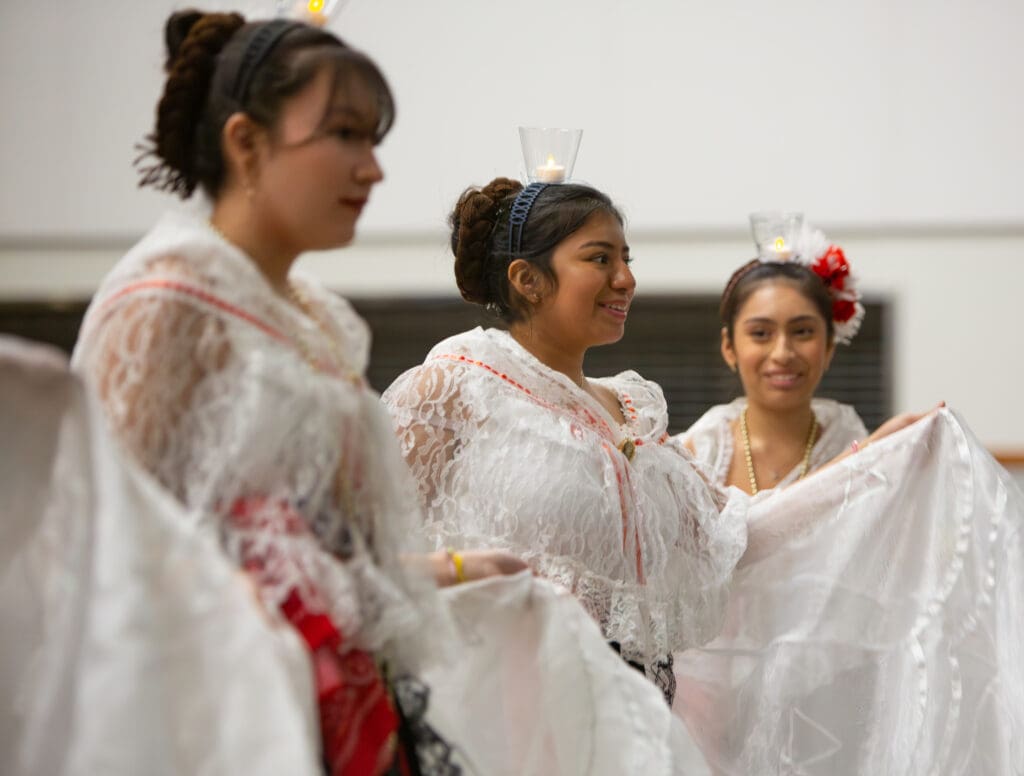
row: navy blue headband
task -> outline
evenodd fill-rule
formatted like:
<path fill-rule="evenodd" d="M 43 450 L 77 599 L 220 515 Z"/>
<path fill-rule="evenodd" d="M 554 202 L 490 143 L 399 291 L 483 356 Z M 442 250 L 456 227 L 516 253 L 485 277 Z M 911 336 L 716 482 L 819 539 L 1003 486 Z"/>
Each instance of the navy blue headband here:
<path fill-rule="evenodd" d="M 274 20 L 264 24 L 251 38 L 243 54 L 230 94 L 240 105 L 244 105 L 253 76 L 258 68 L 287 33 L 304 25 L 299 22 L 284 20 Z"/>
<path fill-rule="evenodd" d="M 550 184 L 542 183 L 531 183 L 521 190 L 517 195 L 510 209 L 509 222 L 509 232 L 508 247 L 510 256 L 514 257 L 521 252 L 522 236 L 529 213 L 539 195 Z"/>

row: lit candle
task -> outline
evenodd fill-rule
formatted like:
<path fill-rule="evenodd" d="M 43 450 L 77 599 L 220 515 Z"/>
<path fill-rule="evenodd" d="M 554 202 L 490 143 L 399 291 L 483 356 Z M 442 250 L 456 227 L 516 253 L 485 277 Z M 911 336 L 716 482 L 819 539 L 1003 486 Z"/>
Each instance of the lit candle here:
<path fill-rule="evenodd" d="M 305 22 L 315 26 L 325 26 L 328 20 L 327 7 L 326 0 L 294 0 L 292 18 L 300 19 Z"/>
<path fill-rule="evenodd" d="M 553 155 L 549 154 L 545 164 L 535 168 L 535 176 L 538 181 L 545 183 L 561 183 L 565 178 L 565 167 L 556 163 Z"/>
<path fill-rule="evenodd" d="M 791 250 L 787 246 L 785 239 L 780 236 L 775 239 L 772 249 L 774 258 L 778 260 L 787 260 L 791 258 L 792 254 Z"/>

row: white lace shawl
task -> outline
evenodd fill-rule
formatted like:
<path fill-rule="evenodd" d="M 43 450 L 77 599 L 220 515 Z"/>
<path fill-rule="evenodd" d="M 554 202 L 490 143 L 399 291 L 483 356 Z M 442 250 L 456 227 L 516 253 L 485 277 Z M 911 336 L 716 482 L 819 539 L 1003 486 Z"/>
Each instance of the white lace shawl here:
<path fill-rule="evenodd" d="M 382 396 L 393 416 L 404 453 L 417 478 L 430 534 L 439 546 L 500 547 L 522 556 L 541 574 L 571 590 L 600 624 L 606 638 L 621 643 L 625 656 L 648 663 L 669 652 L 705 641 L 716 633 L 724 603 L 725 587 L 746 543 L 745 514 L 747 499 L 734 488 L 729 493 L 708 486 L 683 448 L 668 438 L 666 405 L 660 387 L 631 372 L 595 381 L 616 393 L 628 423 L 620 427 L 600 405 L 565 376 L 546 367 L 503 331 L 475 329 L 441 342 L 431 350 L 422 366 L 407 371 Z M 632 463 L 616 447 L 626 437 L 638 445 Z"/>
<path fill-rule="evenodd" d="M 724 486 L 728 477 L 734 452 L 733 435 L 730 424 L 737 420 L 746 404 L 746 398 L 740 397 L 727 404 L 713 406 L 688 429 L 677 437 L 681 444 L 692 444 L 695 458 L 716 484 Z M 816 398 L 812 400 L 812 410 L 821 428 L 820 434 L 812 450 L 809 471 L 814 471 L 846 450 L 854 440 L 864 439 L 869 434 L 854 407 L 833 400 Z M 800 469 L 798 465 L 773 487 L 780 488 L 791 484 L 799 478 Z"/>
<path fill-rule="evenodd" d="M 389 419 L 362 378 L 370 345 L 367 328 L 346 302 L 307 278 L 292 278 L 316 312 L 315 323 L 274 291 L 252 262 L 196 215 L 176 211 L 165 216 L 119 263 L 102 284 L 87 313 L 72 362 L 98 393 L 115 435 L 131 454 L 186 506 L 190 519 L 219 533 L 227 554 L 256 574 L 266 603 L 273 608 L 297 590 L 309 608 L 328 612 L 352 645 L 380 652 L 406 666 L 424 651 L 424 638 L 404 639 L 428 619 L 439 625 L 427 580 L 409 578 L 398 557 L 415 535 L 419 521 L 414 490 L 392 439 Z"/>

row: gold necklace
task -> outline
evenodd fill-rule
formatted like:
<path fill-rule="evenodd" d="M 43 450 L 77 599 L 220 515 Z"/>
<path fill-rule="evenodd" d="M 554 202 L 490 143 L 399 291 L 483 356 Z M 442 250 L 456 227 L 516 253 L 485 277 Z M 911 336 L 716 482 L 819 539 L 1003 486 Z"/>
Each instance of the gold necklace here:
<path fill-rule="evenodd" d="M 740 423 L 747 470 L 752 495 L 756 495 L 759 491 L 754 467 L 747 423 L 747 410 L 745 406 L 740 417 Z M 811 454 L 819 424 L 812 412 L 812 421 L 808 435 L 800 473 L 798 479 L 805 477 L 809 471 Z"/>
<path fill-rule="evenodd" d="M 317 357 L 311 345 L 301 329 L 295 333 L 294 339 L 306 361 L 315 370 L 328 373 L 336 373 L 352 384 L 361 385 L 363 381 L 361 376 L 349 367 L 335 336 L 327 329 L 320 316 L 315 313 L 314 307 L 307 297 L 290 279 L 287 283 L 287 293 L 293 303 L 303 315 L 314 323 L 320 332 L 322 339 L 326 342 L 332 364 L 326 363 L 324 359 Z"/>
<path fill-rule="evenodd" d="M 291 280 L 287 280 L 286 290 L 287 296 L 291 303 L 299 312 L 316 325 L 328 347 L 332 364 L 326 363 L 324 359 L 318 358 L 301 327 L 294 327 L 290 333 L 290 337 L 305 360 L 315 371 L 338 374 L 348 381 L 357 385 L 362 384 L 362 377 L 349 368 L 335 337 L 329 332 L 320 318 L 314 312 L 313 306 L 307 298 Z M 207 223 L 212 231 L 224 242 L 245 253 L 238 245 L 227 237 L 209 218 Z"/>

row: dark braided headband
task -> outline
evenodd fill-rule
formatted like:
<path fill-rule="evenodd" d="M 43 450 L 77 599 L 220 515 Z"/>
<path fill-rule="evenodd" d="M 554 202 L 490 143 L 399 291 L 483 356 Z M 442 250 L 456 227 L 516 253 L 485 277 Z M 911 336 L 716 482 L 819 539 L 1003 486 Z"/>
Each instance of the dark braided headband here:
<path fill-rule="evenodd" d="M 242 56 L 230 94 L 239 105 L 244 105 L 252 79 L 258 68 L 287 33 L 303 25 L 298 22 L 283 20 L 275 20 L 266 23 L 255 33 L 249 42 Z"/>
<path fill-rule="evenodd" d="M 511 205 L 509 217 L 509 237 L 508 244 L 510 256 L 515 257 L 521 250 L 522 236 L 529 213 L 539 195 L 550 184 L 540 183 L 531 183 L 520 191 Z"/>

